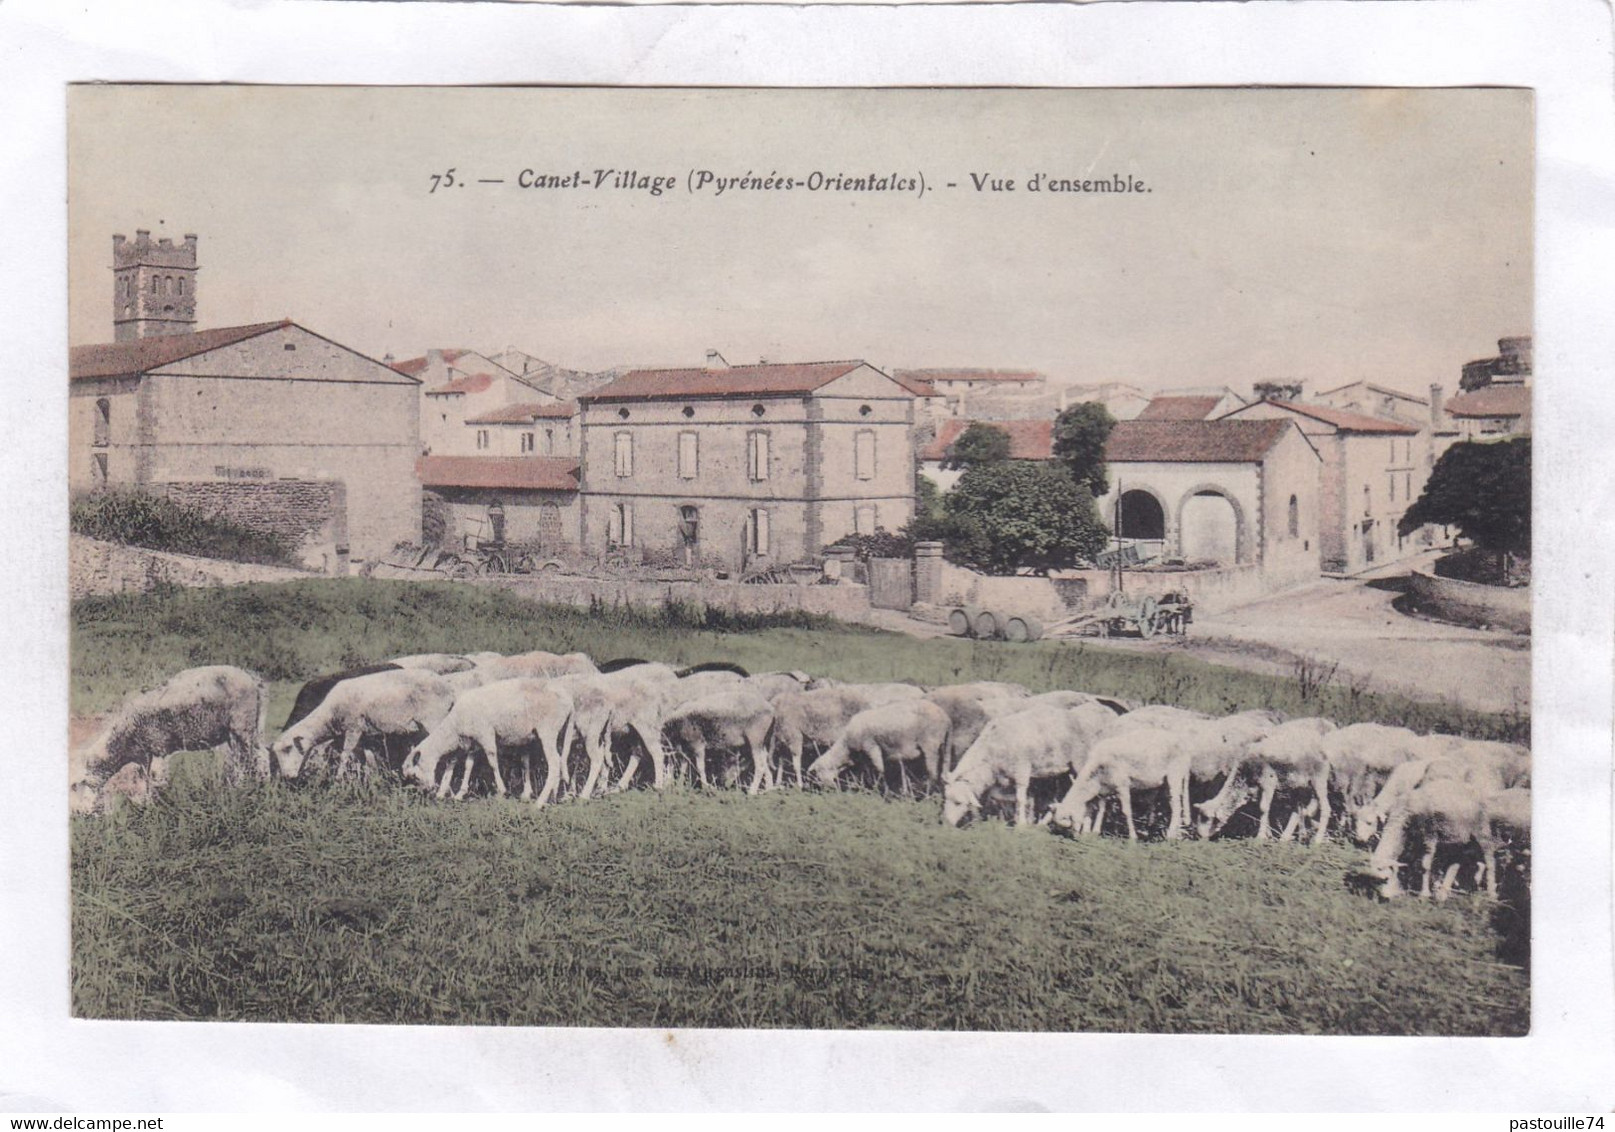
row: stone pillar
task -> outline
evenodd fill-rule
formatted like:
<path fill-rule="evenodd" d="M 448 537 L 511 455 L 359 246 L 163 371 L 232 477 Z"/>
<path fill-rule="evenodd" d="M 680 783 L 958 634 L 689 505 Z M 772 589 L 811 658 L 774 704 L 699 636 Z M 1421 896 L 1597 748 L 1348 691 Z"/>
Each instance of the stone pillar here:
<path fill-rule="evenodd" d="M 939 541 L 923 541 L 915 543 L 915 600 L 920 603 L 937 604 L 941 598 L 942 580 L 943 543 Z"/>
<path fill-rule="evenodd" d="M 853 575 L 854 557 L 854 548 L 844 545 L 834 545 L 824 549 L 826 563 L 825 574 L 837 582 L 844 581 L 851 582 L 855 580 Z"/>

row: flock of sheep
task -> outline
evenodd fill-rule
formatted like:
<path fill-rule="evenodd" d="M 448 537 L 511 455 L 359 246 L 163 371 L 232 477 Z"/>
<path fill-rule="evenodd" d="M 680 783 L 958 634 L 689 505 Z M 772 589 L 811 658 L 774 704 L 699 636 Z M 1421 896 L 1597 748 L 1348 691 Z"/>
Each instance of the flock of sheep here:
<path fill-rule="evenodd" d="M 1015 825 L 1075 834 L 1100 832 L 1113 798 L 1130 838 L 1138 838 L 1134 791 L 1165 797 L 1165 837 L 1215 836 L 1240 818 L 1255 819 L 1255 835 L 1292 837 L 1309 827 L 1313 844 L 1326 838 L 1340 798 L 1342 829 L 1375 847 L 1371 866 L 1386 897 L 1397 894 L 1404 850 L 1422 845 L 1422 895 L 1430 895 L 1438 847 L 1479 848 L 1475 886 L 1496 897 L 1498 845 L 1525 845 L 1530 826 L 1530 752 L 1521 746 L 1412 732 L 1371 722 L 1340 727 L 1329 721 L 1253 710 L 1217 718 L 1171 706 L 1145 706 L 1074 690 L 1035 695 L 1020 685 L 982 682 L 927 689 L 904 683 L 848 684 L 791 671 L 752 675 L 725 663 L 678 670 L 661 663 L 625 660 L 598 666 L 585 655 L 422 654 L 318 678 L 305 684 L 283 729 L 266 745 L 267 690 L 263 680 L 237 667 L 214 666 L 184 670 L 160 687 L 128 698 L 89 747 L 76 753 L 72 804 L 79 813 L 100 809 L 111 794 L 145 797 L 163 778 L 168 754 L 226 747 L 226 780 L 389 771 L 441 797 L 466 798 L 479 769 L 499 796 L 510 792 L 506 774 L 520 772 L 520 796 L 537 804 L 647 784 L 659 789 L 680 774 L 703 786 L 744 783 L 747 791 L 858 778 L 881 789 L 941 791 L 943 822 L 954 827 L 1012 805 Z M 1036 793 L 1069 781 L 1069 790 L 1039 818 Z M 1444 899 L 1458 878 L 1455 862 L 1434 889 Z"/>

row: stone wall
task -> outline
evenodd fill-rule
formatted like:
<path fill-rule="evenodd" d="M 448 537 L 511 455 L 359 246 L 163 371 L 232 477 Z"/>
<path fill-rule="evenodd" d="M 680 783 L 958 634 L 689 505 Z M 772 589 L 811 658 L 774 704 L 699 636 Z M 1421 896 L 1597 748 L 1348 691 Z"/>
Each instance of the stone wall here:
<path fill-rule="evenodd" d="M 454 584 L 476 584 L 506 589 L 538 602 L 587 606 L 596 598 L 609 604 L 658 607 L 671 602 L 684 602 L 744 612 L 778 612 L 799 610 L 849 621 L 865 620 L 871 612 L 867 586 L 844 582 L 837 585 L 752 585 L 718 582 L 666 582 L 584 577 L 546 573 L 535 576 L 501 577 Z"/>
<path fill-rule="evenodd" d="M 69 579 L 71 599 L 125 592 L 143 592 L 164 584 L 197 587 L 283 581 L 309 577 L 307 573 L 283 567 L 236 563 L 136 548 L 71 534 L 69 545 Z"/>
<path fill-rule="evenodd" d="M 347 549 L 346 488 L 342 482 L 298 480 L 218 480 L 169 483 L 155 486 L 176 504 L 207 515 L 219 517 L 251 529 L 284 536 L 307 568 L 334 570 Z"/>
<path fill-rule="evenodd" d="M 1414 570 L 1410 576 L 1408 595 L 1413 608 L 1419 612 L 1438 619 L 1472 627 L 1498 629 L 1524 634 L 1531 632 L 1531 596 L 1528 587 L 1499 587 L 1440 577 Z"/>

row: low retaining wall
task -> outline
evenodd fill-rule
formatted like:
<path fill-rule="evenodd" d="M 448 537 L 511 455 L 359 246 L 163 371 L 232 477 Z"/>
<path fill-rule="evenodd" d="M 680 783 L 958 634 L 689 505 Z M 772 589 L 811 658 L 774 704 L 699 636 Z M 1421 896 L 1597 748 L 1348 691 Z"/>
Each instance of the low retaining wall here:
<path fill-rule="evenodd" d="M 1185 592 L 1197 613 L 1215 614 L 1259 600 L 1286 587 L 1265 575 L 1258 565 L 1245 565 L 1176 572 L 1130 572 L 1125 575 L 1124 588 L 1128 594 L 1146 594 L 1157 597 L 1168 592 Z M 1113 589 L 1112 575 L 1104 571 L 1083 571 L 1079 575 L 1089 579 L 1090 602 L 1095 605 L 1101 603 Z"/>
<path fill-rule="evenodd" d="M 1529 587 L 1512 588 L 1493 586 L 1441 577 L 1414 570 L 1410 575 L 1408 594 L 1410 602 L 1418 612 L 1438 619 L 1472 627 L 1498 629 L 1524 634 L 1531 632 L 1531 603 Z"/>
<path fill-rule="evenodd" d="M 1102 604 L 1113 589 L 1113 574 L 1104 570 L 1062 571 L 1054 578 L 986 576 L 946 562 L 942 565 L 939 606 L 977 605 L 999 611 L 1032 615 L 1048 622 Z M 1171 591 L 1186 592 L 1197 610 L 1211 615 L 1252 602 L 1287 587 L 1252 564 L 1220 568 L 1177 572 L 1127 572 L 1123 583 L 1128 593 L 1158 596 Z"/>
<path fill-rule="evenodd" d="M 125 592 L 144 592 L 163 584 L 191 587 L 201 587 L 290 580 L 311 577 L 309 573 L 284 567 L 239 563 L 162 552 L 71 535 L 69 549 L 70 599 Z"/>
<path fill-rule="evenodd" d="M 846 582 L 836 585 L 748 585 L 731 582 L 689 582 L 591 578 L 546 573 L 538 575 L 479 579 L 472 583 L 505 589 L 535 601 L 587 607 L 595 598 L 610 604 L 658 607 L 671 602 L 684 602 L 740 612 L 769 612 L 802 611 L 854 622 L 867 618 L 871 611 L 867 586 Z"/>

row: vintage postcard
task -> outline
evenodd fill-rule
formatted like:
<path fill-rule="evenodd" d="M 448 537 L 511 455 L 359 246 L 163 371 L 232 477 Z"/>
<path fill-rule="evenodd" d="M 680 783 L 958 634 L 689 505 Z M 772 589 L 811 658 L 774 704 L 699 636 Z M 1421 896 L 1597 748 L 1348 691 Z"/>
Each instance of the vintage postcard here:
<path fill-rule="evenodd" d="M 1529 89 L 651 89 L 154 86 L 76 85 L 68 94 L 70 627 L 71 1012 L 84 1019 L 758 1029 L 1513 1036 L 1531 1029 L 1533 97 Z"/>

